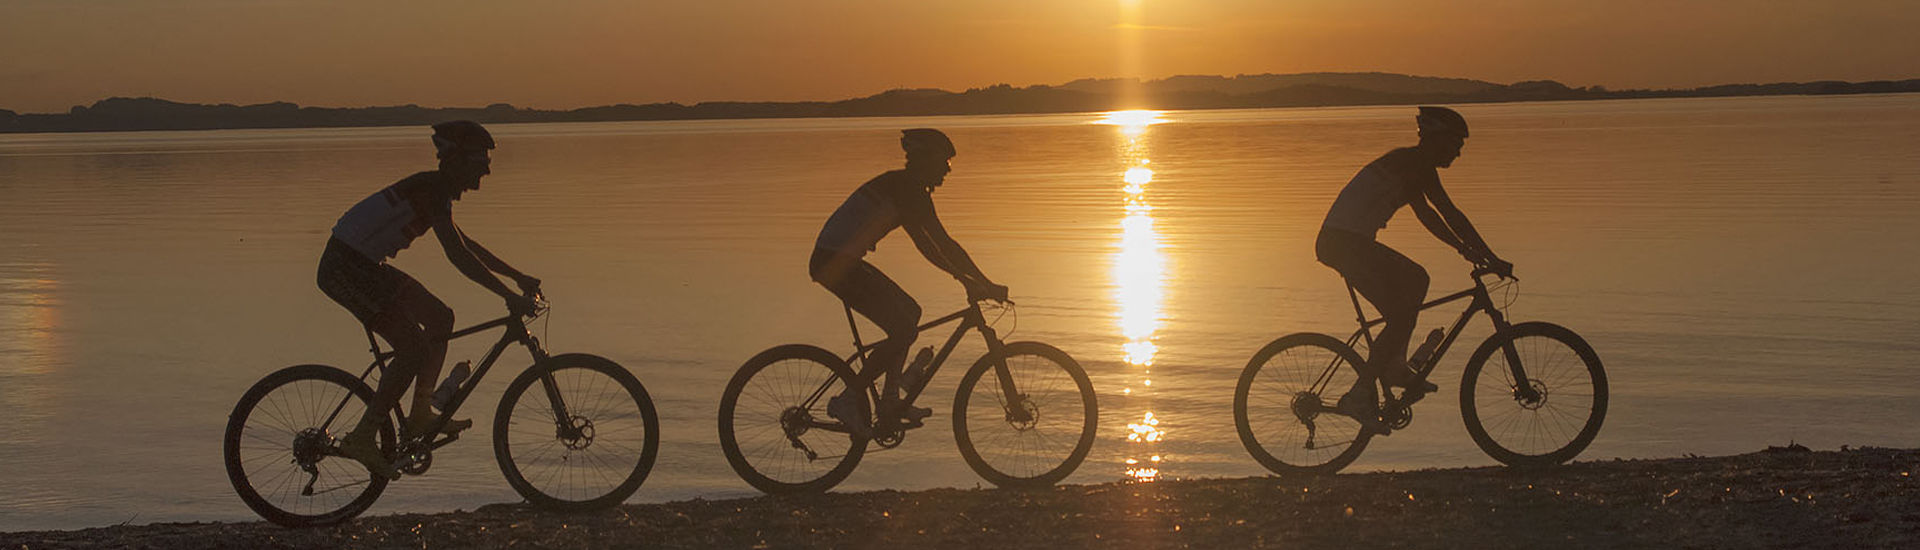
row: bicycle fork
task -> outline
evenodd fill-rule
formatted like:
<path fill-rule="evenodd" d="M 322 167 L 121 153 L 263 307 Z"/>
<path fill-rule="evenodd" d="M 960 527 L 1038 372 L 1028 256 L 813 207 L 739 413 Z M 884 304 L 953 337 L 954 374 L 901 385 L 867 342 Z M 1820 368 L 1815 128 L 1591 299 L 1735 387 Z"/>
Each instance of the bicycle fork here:
<path fill-rule="evenodd" d="M 987 344 L 989 357 L 994 357 L 993 364 L 994 372 L 1004 400 L 1005 419 L 1014 426 L 1031 425 L 1035 420 L 1036 411 L 1032 409 L 1027 395 L 1020 393 L 1016 386 L 1008 363 L 1004 344 L 999 340 L 995 331 L 984 323 L 976 329 L 982 334 Z"/>
<path fill-rule="evenodd" d="M 1513 383 L 1512 393 L 1515 399 L 1523 403 L 1536 403 L 1543 397 L 1527 375 L 1513 338 L 1502 338 L 1511 333 L 1511 326 L 1498 309 L 1488 308 L 1488 314 L 1496 330 L 1495 337 L 1504 339 L 1500 350 L 1506 360 Z"/>

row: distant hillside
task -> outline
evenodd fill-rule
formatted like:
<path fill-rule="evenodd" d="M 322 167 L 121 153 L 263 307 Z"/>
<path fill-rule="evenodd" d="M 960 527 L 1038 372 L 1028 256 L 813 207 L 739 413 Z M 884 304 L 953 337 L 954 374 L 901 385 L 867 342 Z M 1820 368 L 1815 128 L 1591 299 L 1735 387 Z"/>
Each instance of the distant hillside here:
<path fill-rule="evenodd" d="M 1038 85 L 1019 88 L 1003 84 L 957 92 L 933 89 L 897 89 L 865 97 L 831 102 L 728 102 L 625 104 L 565 110 L 520 109 L 503 103 L 480 108 L 432 108 L 415 105 L 355 108 L 304 107 L 284 102 L 240 106 L 189 104 L 153 98 L 110 98 L 60 114 L 22 114 L 0 109 L 0 133 L 377 126 L 418 125 L 453 119 L 470 119 L 486 122 L 563 122 L 1047 113 L 1105 111 L 1123 104 L 1139 104 L 1161 109 L 1204 109 L 1444 103 L 1448 104 L 1563 100 L 1920 92 L 1920 79 L 1899 81 L 1736 84 L 1673 90 L 1608 90 L 1598 86 L 1574 88 L 1552 81 L 1530 81 L 1504 85 L 1476 80 L 1377 73 L 1307 73 L 1286 75 L 1180 76 L 1148 81 L 1129 79 L 1082 79 L 1056 86 Z"/>
<path fill-rule="evenodd" d="M 1376 72 L 1372 73 L 1321 73 L 1240 75 L 1232 77 L 1205 75 L 1182 75 L 1160 80 L 1141 82 L 1135 79 L 1082 79 L 1063 84 L 1058 88 L 1087 92 L 1116 93 L 1124 86 L 1137 84 L 1148 97 L 1198 92 L 1237 95 L 1257 94 L 1290 87 L 1308 85 L 1347 88 L 1359 91 L 1404 94 L 1473 94 L 1499 89 L 1502 85 L 1476 80 L 1415 76 Z"/>

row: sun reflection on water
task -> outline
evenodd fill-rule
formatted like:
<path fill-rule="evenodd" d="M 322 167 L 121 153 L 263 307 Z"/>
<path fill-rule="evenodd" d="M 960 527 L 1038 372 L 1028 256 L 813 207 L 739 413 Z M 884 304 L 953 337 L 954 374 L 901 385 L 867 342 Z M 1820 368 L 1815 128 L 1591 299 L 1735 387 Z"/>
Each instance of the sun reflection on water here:
<path fill-rule="evenodd" d="M 29 449 L 44 441 L 37 441 L 61 396 L 52 388 L 50 375 L 67 362 L 61 340 L 62 325 L 60 293 L 63 289 L 51 266 L 40 264 L 22 264 L 0 261 L 0 410 L 8 411 L 8 421 L 0 425 L 0 443 L 22 445 Z"/>
<path fill-rule="evenodd" d="M 56 331 L 60 325 L 58 302 L 55 296 L 60 286 L 43 265 L 28 265 L 20 268 L 13 265 L 0 265 L 0 348 L 10 359 L 7 371 L 1 374 L 45 374 L 50 368 L 52 356 L 58 351 L 55 341 Z"/>
<path fill-rule="evenodd" d="M 1127 425 L 1128 456 L 1123 460 L 1125 477 L 1136 482 L 1151 482 L 1160 479 L 1164 457 L 1155 450 L 1167 433 L 1159 428 L 1160 420 L 1151 409 L 1151 368 L 1160 349 L 1153 340 L 1162 322 L 1166 262 L 1148 194 L 1155 175 L 1144 138 L 1149 126 L 1163 122 L 1158 111 L 1117 111 L 1106 114 L 1098 123 L 1116 126 L 1123 141 L 1119 148 L 1123 169 L 1121 176 L 1124 214 L 1120 222 L 1120 236 L 1113 269 L 1118 307 L 1117 324 L 1125 341 L 1120 349 L 1124 362 L 1139 369 L 1136 388 L 1132 383 L 1121 392 L 1131 400 L 1140 399 L 1141 417 Z"/>
<path fill-rule="evenodd" d="M 1144 134 L 1150 125 L 1168 122 L 1160 117 L 1162 111 L 1148 110 L 1125 110 L 1106 113 L 1098 123 L 1118 126 L 1122 135 L 1130 139 L 1139 137 Z"/>

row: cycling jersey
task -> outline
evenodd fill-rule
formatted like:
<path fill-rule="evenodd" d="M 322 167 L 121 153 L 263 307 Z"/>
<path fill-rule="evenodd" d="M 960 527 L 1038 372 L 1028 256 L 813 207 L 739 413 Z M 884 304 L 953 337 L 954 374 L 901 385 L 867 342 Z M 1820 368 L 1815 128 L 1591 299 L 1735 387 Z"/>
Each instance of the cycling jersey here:
<path fill-rule="evenodd" d="M 431 227 L 436 220 L 450 215 L 451 198 L 441 192 L 443 176 L 437 170 L 414 174 L 371 195 L 356 204 L 341 216 L 332 230 L 333 236 L 369 259 L 380 263 L 395 255 Z"/>
<path fill-rule="evenodd" d="M 1361 169 L 1342 190 L 1331 207 L 1323 223 L 1323 229 L 1335 229 L 1372 238 L 1416 192 L 1415 182 L 1419 179 L 1438 179 L 1437 171 L 1429 165 L 1423 168 L 1412 157 L 1418 154 L 1413 148 L 1402 148 L 1387 153 Z"/>
<path fill-rule="evenodd" d="M 830 250 L 859 257 L 876 248 L 878 242 L 893 230 L 914 219 L 925 219 L 933 208 L 925 186 L 901 170 L 885 172 L 864 184 L 845 200 L 828 219 L 816 239 L 816 248 Z"/>

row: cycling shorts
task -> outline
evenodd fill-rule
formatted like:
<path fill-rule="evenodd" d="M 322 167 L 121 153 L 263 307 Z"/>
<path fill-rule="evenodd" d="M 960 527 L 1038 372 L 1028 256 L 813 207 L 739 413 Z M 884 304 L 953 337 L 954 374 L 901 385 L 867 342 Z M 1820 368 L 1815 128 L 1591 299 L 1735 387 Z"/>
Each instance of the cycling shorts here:
<path fill-rule="evenodd" d="M 419 283 L 403 272 L 383 262 L 375 262 L 337 238 L 330 238 L 318 266 L 317 283 L 321 291 L 334 301 L 348 310 L 364 324 L 394 303 L 404 290 Z"/>

